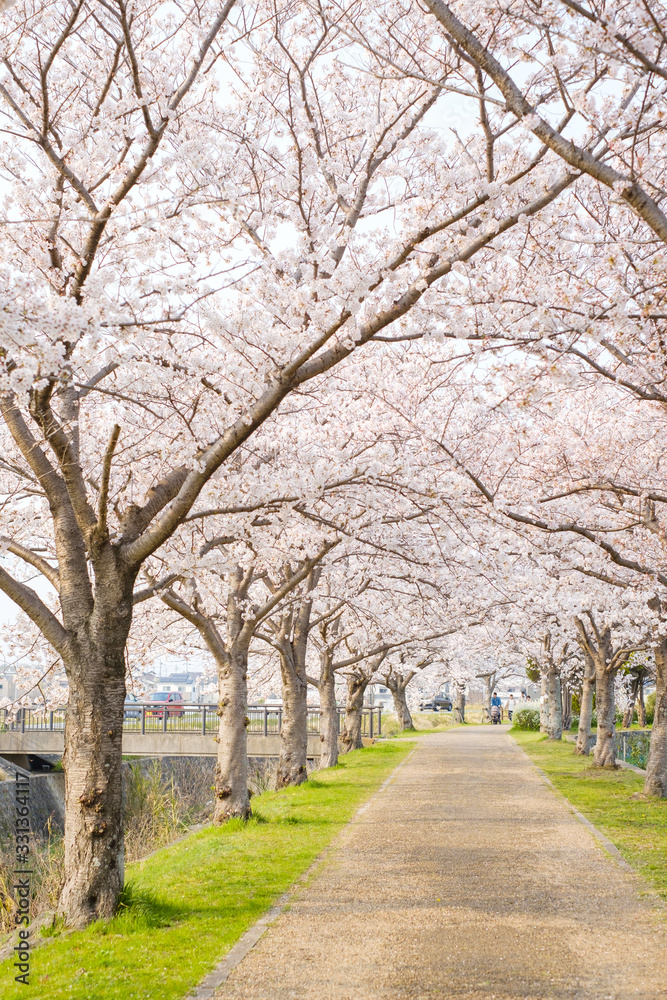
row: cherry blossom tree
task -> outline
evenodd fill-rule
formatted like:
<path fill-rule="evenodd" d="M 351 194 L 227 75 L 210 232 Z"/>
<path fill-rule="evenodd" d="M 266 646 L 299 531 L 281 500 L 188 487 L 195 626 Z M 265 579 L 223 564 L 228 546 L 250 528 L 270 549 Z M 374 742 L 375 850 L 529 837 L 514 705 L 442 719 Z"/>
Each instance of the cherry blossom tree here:
<path fill-rule="evenodd" d="M 485 550 L 482 509 L 490 511 L 498 547 L 507 549 L 504 523 L 543 526 L 509 502 L 501 510 L 473 470 L 464 443 L 443 440 L 442 426 L 419 453 L 417 476 L 392 464 L 399 443 L 422 441 L 417 404 L 431 400 L 430 419 L 449 391 L 438 373 L 464 370 L 478 346 L 507 373 L 493 376 L 498 396 L 527 393 L 558 354 L 613 384 L 622 380 L 607 364 L 611 356 L 624 372 L 622 385 L 642 403 L 662 400 L 654 355 L 660 340 L 660 295 L 649 288 L 652 249 L 636 265 L 641 274 L 621 297 L 614 290 L 628 284 L 622 265 L 605 285 L 605 248 L 590 254 L 596 282 L 586 299 L 585 322 L 578 315 L 573 287 L 592 283 L 581 273 L 565 278 L 573 253 L 567 229 L 597 209 L 589 175 L 609 186 L 621 203 L 604 233 L 617 227 L 627 243 L 648 229 L 661 240 L 661 210 L 651 194 L 661 163 L 659 58 L 644 19 L 637 48 L 649 65 L 627 47 L 622 24 L 611 31 L 592 17 L 615 80 L 615 62 L 650 75 L 644 105 L 634 79 L 621 82 L 621 95 L 601 129 L 586 88 L 598 85 L 581 32 L 571 35 L 585 56 L 571 80 L 560 51 L 548 70 L 565 80 L 564 93 L 536 71 L 522 105 L 507 109 L 506 83 L 451 36 L 425 54 L 420 69 L 399 63 L 426 35 L 424 13 L 394 3 L 343 12 L 208 0 L 138 8 L 118 0 L 103 5 L 25 0 L 4 11 L 1 72 L 3 205 L 0 273 L 2 534 L 9 560 L 0 568 L 0 588 L 28 617 L 65 668 L 70 686 L 66 736 L 66 874 L 59 909 L 74 926 L 111 914 L 123 882 L 121 735 L 127 646 L 135 610 L 160 593 L 198 615 L 194 602 L 208 568 L 189 591 L 177 577 L 205 543 L 228 534 L 224 518 L 292 505 L 327 530 L 358 539 L 335 504 L 328 511 L 310 503 L 340 456 L 326 449 L 291 490 L 283 472 L 275 478 L 287 440 L 316 453 L 317 428 L 352 414 L 344 461 L 378 445 L 364 474 L 395 493 L 397 524 L 414 517 L 436 541 L 442 565 L 470 568 L 476 604 L 493 562 Z M 216 604 L 229 617 L 218 634 L 200 623 L 228 667 L 234 659 L 242 683 L 233 690 L 236 713 L 242 702 L 251 587 L 260 585 L 244 559 L 227 567 L 226 596 Z M 529 275 L 520 308 L 522 349 L 530 364 L 513 370 L 498 319 L 524 275 Z M 549 290 L 567 287 L 568 322 L 588 338 L 580 350 L 563 327 L 544 345 L 541 323 Z M 665 583 L 655 566 L 602 539 L 582 515 L 575 531 L 627 570 Z M 441 577 L 424 583 L 412 549 L 404 545 L 390 576 L 418 588 L 448 587 Z M 652 504 L 640 477 L 627 477 L 613 496 L 639 497 L 645 533 L 652 534 Z M 406 638 L 384 630 L 351 636 L 350 658 Z M 576 148 L 562 136 L 574 116 L 567 93 L 592 117 L 591 131 Z M 624 347 L 640 344 L 649 363 L 634 380 L 626 376 L 633 363 Z M 191 525 L 217 517 L 216 535 L 186 544 Z M 496 602 L 506 602 L 506 559 L 495 559 Z M 477 109 L 450 142 L 438 124 Z M 407 18 L 409 47 L 393 31 L 384 37 L 384 24 Z M 519 38 L 508 15 L 496 57 Z M 49 585 L 44 597 L 17 566 L 38 572 Z M 560 131 L 549 124 L 552 102 L 565 101 Z M 655 717 L 667 725 L 667 678 Z M 628 335 L 619 334 L 619 315 L 639 316 Z M 494 433 L 488 420 L 477 442 L 483 453 Z M 470 337 L 471 349 L 462 362 L 456 332 Z M 490 411 L 498 422 L 510 411 L 497 397 Z M 605 293 L 630 307 L 598 309 Z M 536 31 L 548 50 L 549 35 L 542 21 Z M 438 454 L 431 480 L 425 458 Z"/>
<path fill-rule="evenodd" d="M 653 148 L 647 160 L 642 154 L 662 128 L 667 67 L 664 60 L 664 32 L 652 9 L 655 4 L 626 3 L 612 13 L 570 1 L 541 8 L 530 2 L 517 4 L 508 16 L 493 19 L 483 35 L 478 28 L 478 7 L 471 5 L 474 30 L 467 27 L 468 13 L 462 4 L 462 21 L 443 0 L 425 0 L 431 16 L 442 26 L 444 38 L 460 53 L 471 80 L 479 83 L 482 101 L 496 88 L 502 95 L 505 111 L 516 119 L 544 145 L 572 167 L 583 172 L 615 193 L 663 242 L 667 242 L 667 219 L 654 196 L 661 155 Z M 513 62 L 523 57 L 529 65 L 528 79 L 517 85 L 510 72 Z M 576 124 L 584 124 L 587 133 L 581 138 L 576 135 Z M 551 123 L 551 116 L 560 112 L 561 120 L 555 128 Z M 619 98 L 610 84 L 612 80 L 621 84 Z"/>
<path fill-rule="evenodd" d="M 429 666 L 434 660 L 433 655 L 429 654 L 417 660 L 410 664 L 405 653 L 400 653 L 397 662 L 390 662 L 377 669 L 384 683 L 392 695 L 395 713 L 401 730 L 409 730 L 415 728 L 407 699 L 407 688 L 420 671 Z"/>
<path fill-rule="evenodd" d="M 126 642 L 132 619 L 134 585 L 142 566 L 177 530 L 217 472 L 289 396 L 406 317 L 461 256 L 469 258 L 491 246 L 499 230 L 495 224 L 449 244 L 437 239 L 452 223 L 451 212 L 421 181 L 439 161 L 443 147 L 437 133 L 415 132 L 442 93 L 437 85 L 406 82 L 393 91 L 329 57 L 342 36 L 305 8 L 297 21 L 272 7 L 236 12 L 232 2 L 136 10 L 117 0 L 104 6 L 26 1 L 5 12 L 0 29 L 5 56 L 0 83 L 5 134 L 2 163 L 11 198 L 3 212 L 2 401 L 5 513 L 3 530 L 18 557 L 43 574 L 57 592 L 51 605 L 5 568 L 0 573 L 0 587 L 32 620 L 65 664 L 70 686 L 65 762 L 67 785 L 66 875 L 59 908 L 75 926 L 111 913 L 123 881 L 120 767 Z M 536 214 L 569 187 L 570 174 L 531 188 L 532 163 L 519 153 L 507 166 L 520 176 L 501 228 L 516 227 L 520 213 Z M 394 238 L 366 223 L 388 209 L 402 217 Z M 463 198 L 466 178 L 452 172 L 453 202 Z M 417 248 L 430 245 L 430 264 L 424 273 Z M 362 126 L 350 134 L 350 115 Z"/>

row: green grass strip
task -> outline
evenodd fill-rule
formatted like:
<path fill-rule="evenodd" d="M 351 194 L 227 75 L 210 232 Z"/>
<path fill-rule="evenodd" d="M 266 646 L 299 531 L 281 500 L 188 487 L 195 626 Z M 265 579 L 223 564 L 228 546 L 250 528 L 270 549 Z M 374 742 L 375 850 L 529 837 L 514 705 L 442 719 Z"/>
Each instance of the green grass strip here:
<path fill-rule="evenodd" d="M 643 776 L 627 769 L 612 770 L 593 768 L 589 757 L 575 755 L 572 742 L 550 742 L 540 733 L 512 730 L 511 735 L 538 767 L 542 769 L 560 792 L 616 846 L 630 864 L 642 875 L 648 879 L 663 898 L 667 901 L 667 799 L 644 799 L 640 797 L 644 783 Z"/>
<path fill-rule="evenodd" d="M 30 987 L 14 983 L 13 959 L 0 964 L 0 992 L 4 1000 L 32 997 L 60 1000 L 179 1000 L 218 963 L 247 929 L 289 888 L 412 748 L 409 743 L 394 741 L 347 754 L 336 768 L 319 772 L 305 785 L 253 797 L 254 818 L 246 824 L 234 820 L 223 827 L 210 826 L 128 868 L 125 908 L 110 922 L 93 924 L 84 931 L 57 934 L 32 954 Z"/>

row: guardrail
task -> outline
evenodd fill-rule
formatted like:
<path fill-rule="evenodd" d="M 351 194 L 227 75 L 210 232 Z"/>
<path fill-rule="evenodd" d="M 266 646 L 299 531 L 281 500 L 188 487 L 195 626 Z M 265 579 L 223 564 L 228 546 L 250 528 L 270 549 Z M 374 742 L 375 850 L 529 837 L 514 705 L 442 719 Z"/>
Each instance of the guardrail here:
<path fill-rule="evenodd" d="M 217 704 L 155 703 L 126 703 L 123 733 L 143 734 L 166 732 L 216 736 L 218 729 Z M 65 707 L 48 711 L 41 709 L 21 708 L 12 716 L 7 709 L 0 710 L 0 732 L 51 732 L 64 730 L 66 711 Z M 269 736 L 279 734 L 282 728 L 283 706 L 250 705 L 247 709 L 248 724 L 247 729 L 249 734 Z M 371 738 L 381 735 L 381 707 L 368 706 L 362 709 L 362 736 Z M 308 711 L 307 727 L 310 734 L 320 733 L 320 709 L 311 707 Z M 338 711 L 338 733 L 343 731 L 345 711 L 341 707 Z"/>

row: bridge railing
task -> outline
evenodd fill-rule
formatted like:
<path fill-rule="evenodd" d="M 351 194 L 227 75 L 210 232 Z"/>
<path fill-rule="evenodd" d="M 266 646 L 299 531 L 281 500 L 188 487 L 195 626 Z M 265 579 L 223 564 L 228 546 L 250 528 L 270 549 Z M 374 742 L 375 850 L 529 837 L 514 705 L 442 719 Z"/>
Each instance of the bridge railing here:
<path fill-rule="evenodd" d="M 139 734 L 162 732 L 187 734 L 216 735 L 218 728 L 217 704 L 155 703 L 127 702 L 125 706 L 123 732 Z M 40 708 L 22 708 L 12 714 L 6 709 L 0 709 L 0 732 L 21 732 L 62 731 L 65 727 L 66 707 L 47 711 Z M 284 715 L 282 706 L 250 705 L 247 710 L 248 734 L 269 736 L 280 734 Z M 367 706 L 362 711 L 362 735 L 371 738 L 381 735 L 381 708 Z M 320 733 L 320 709 L 309 707 L 307 724 L 309 734 Z M 345 709 L 338 708 L 338 733 L 343 732 Z"/>

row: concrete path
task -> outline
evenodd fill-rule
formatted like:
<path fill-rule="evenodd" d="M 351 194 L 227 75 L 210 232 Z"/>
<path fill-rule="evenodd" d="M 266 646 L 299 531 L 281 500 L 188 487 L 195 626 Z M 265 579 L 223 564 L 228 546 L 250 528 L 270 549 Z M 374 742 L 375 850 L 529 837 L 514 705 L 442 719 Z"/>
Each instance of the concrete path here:
<path fill-rule="evenodd" d="M 452 997 L 461 1000 L 590 1000 L 664 1000 L 667 996 L 667 918 L 642 881 L 609 857 L 534 770 L 526 757 L 500 728 L 476 728 L 427 737 L 387 786 L 346 830 L 329 859 L 216 994 L 216 1000 L 423 1000 Z"/>

